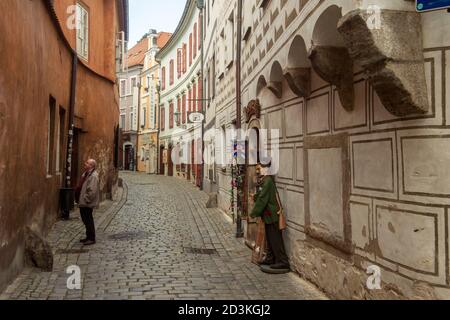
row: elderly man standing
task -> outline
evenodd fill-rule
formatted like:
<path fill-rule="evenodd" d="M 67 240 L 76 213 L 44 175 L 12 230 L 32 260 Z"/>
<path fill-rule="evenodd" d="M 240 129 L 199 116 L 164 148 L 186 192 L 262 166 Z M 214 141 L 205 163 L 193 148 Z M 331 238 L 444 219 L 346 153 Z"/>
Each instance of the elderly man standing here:
<path fill-rule="evenodd" d="M 96 170 L 96 160 L 90 159 L 84 165 L 85 170 L 77 187 L 75 192 L 76 200 L 80 209 L 81 218 L 86 228 L 86 239 L 79 241 L 86 246 L 95 244 L 96 240 L 95 225 L 93 215 L 93 211 L 99 204 L 100 193 L 99 188 L 99 176 Z"/>

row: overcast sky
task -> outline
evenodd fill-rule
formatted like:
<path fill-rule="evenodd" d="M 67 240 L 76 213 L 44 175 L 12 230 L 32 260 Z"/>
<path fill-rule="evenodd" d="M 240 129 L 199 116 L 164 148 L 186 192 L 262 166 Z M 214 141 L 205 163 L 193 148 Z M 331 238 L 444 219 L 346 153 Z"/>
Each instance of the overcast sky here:
<path fill-rule="evenodd" d="M 130 10 L 130 41 L 128 47 L 129 48 L 133 47 L 149 29 L 156 29 L 158 32 L 163 31 L 172 33 L 176 28 L 183 12 L 187 0 L 129 0 Z"/>

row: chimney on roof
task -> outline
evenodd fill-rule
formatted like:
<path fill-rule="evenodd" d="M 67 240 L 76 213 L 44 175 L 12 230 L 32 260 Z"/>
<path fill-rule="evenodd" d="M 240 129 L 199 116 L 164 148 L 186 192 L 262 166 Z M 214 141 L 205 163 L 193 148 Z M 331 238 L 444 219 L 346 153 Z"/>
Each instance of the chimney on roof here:
<path fill-rule="evenodd" d="M 148 34 L 149 44 L 149 48 L 157 48 L 157 42 L 158 34 L 156 29 L 150 29 Z"/>

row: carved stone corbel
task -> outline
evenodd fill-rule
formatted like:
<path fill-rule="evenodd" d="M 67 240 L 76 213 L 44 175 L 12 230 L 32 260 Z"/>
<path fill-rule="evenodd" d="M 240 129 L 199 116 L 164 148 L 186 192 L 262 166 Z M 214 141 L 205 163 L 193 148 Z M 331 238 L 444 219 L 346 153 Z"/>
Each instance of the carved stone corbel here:
<path fill-rule="evenodd" d="M 301 97 L 309 97 L 311 93 L 311 68 L 286 68 L 283 73 L 286 80 L 291 90 L 297 95 Z"/>
<path fill-rule="evenodd" d="M 354 110 L 354 93 L 353 70 L 353 62 L 346 48 L 345 47 L 313 45 L 309 53 L 309 57 L 312 67 L 321 78 L 337 87 L 337 88 L 341 103 L 345 110 L 350 111 Z"/>
<path fill-rule="evenodd" d="M 252 118 L 253 117 L 257 117 L 255 118 L 260 119 L 261 115 L 261 106 L 258 98 L 250 101 L 247 106 L 244 110 L 246 117 L 246 123 L 249 123 Z"/>
<path fill-rule="evenodd" d="M 369 79 L 385 108 L 394 115 L 398 116 L 425 113 L 429 110 L 429 105 L 425 75 L 420 14 L 413 12 L 386 10 L 381 10 L 380 26 L 372 25 L 370 13 L 365 10 L 357 9 L 347 14 L 339 21 L 338 30 L 343 37 L 350 55 L 354 61 L 359 63 L 366 71 Z"/>
<path fill-rule="evenodd" d="M 282 97 L 282 82 L 278 81 L 272 81 L 267 84 L 267 88 L 279 99 L 283 98 Z"/>

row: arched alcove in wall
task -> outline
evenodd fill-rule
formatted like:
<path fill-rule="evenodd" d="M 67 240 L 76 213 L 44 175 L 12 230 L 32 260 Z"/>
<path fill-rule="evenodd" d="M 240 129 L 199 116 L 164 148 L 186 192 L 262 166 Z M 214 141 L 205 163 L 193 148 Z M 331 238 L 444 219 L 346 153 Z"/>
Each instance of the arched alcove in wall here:
<path fill-rule="evenodd" d="M 264 76 L 262 75 L 261 75 L 258 80 L 256 90 L 256 96 L 259 96 L 262 91 L 266 86 L 267 88 L 267 82 Z"/>
<path fill-rule="evenodd" d="M 346 47 L 343 39 L 337 29 L 339 21 L 342 17 L 342 9 L 335 5 L 331 5 L 321 14 L 314 27 L 313 36 L 313 43 L 309 53 L 309 57 L 312 67 L 321 78 L 337 87 L 342 106 L 348 111 L 353 110 L 354 106 L 353 71 L 353 62 Z"/>
<path fill-rule="evenodd" d="M 311 64 L 308 58 L 308 54 L 305 42 L 303 38 L 299 35 L 296 35 L 292 42 L 288 53 L 287 66 L 283 73 L 286 80 L 289 86 L 294 93 L 299 96 L 304 97 L 309 97 L 311 90 Z"/>
<path fill-rule="evenodd" d="M 260 145 L 260 135 L 261 125 L 259 119 L 253 119 L 250 123 L 246 135 L 246 162 L 247 166 L 251 166 L 256 165 L 259 159 Z"/>
<path fill-rule="evenodd" d="M 270 74 L 270 80 L 268 84 L 267 85 L 268 89 L 278 98 L 281 99 L 282 95 L 282 90 L 283 72 L 282 68 L 279 62 L 278 61 L 274 61 L 272 65 L 271 71 Z"/>
<path fill-rule="evenodd" d="M 345 47 L 344 41 L 341 35 L 338 31 L 337 28 L 339 20 L 342 18 L 342 9 L 335 5 L 333 5 L 324 10 L 316 22 L 313 31 L 313 41 L 314 45 L 321 46 Z"/>

